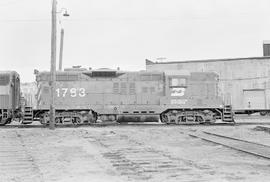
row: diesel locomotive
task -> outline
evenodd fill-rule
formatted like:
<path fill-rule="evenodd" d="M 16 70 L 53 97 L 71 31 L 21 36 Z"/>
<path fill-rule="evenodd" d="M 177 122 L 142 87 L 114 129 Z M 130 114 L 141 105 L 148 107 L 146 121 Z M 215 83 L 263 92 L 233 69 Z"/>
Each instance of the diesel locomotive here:
<path fill-rule="evenodd" d="M 137 71 L 131 72 L 108 69 L 99 69 L 95 70 L 76 67 L 56 72 L 55 106 L 56 112 L 56 124 L 63 124 L 68 123 L 79 124 L 111 121 L 124 122 L 161 122 L 169 124 L 192 123 L 214 123 L 217 119 L 227 122 L 233 122 L 233 117 L 231 107 L 224 104 L 218 93 L 218 74 L 211 72 L 164 71 L 166 72 L 154 71 Z M 41 122 L 45 124 L 49 122 L 50 95 L 50 72 L 36 72 L 37 94 L 36 93 L 37 105 L 33 112 L 33 118 L 38 118 Z"/>
<path fill-rule="evenodd" d="M 7 124 L 11 122 L 12 118 L 19 117 L 21 111 L 20 106 L 21 106 L 20 99 L 20 78 L 18 73 L 14 71 L 0 71 L 0 125 L 2 125 Z"/>
<path fill-rule="evenodd" d="M 56 72 L 55 104 L 56 114 L 55 122 L 58 124 L 64 124 L 68 123 L 77 124 L 83 124 L 101 122 L 110 122 L 115 121 L 120 123 L 125 122 L 161 122 L 169 124 L 192 123 L 213 123 L 219 120 L 226 122 L 233 122 L 233 116 L 230 105 L 225 105 L 222 98 L 218 92 L 218 74 L 211 72 L 205 72 L 169 71 L 124 71 L 108 69 L 99 69 L 95 70 L 76 67 Z M 30 123 L 34 120 L 38 120 L 44 124 L 49 124 L 50 92 L 50 72 L 35 72 L 36 78 L 36 106 L 29 106 L 22 100 L 20 90 L 20 79 L 19 74 L 14 71 L 0 72 L 0 125 L 9 124 L 14 118 L 18 118 L 24 123 Z"/>

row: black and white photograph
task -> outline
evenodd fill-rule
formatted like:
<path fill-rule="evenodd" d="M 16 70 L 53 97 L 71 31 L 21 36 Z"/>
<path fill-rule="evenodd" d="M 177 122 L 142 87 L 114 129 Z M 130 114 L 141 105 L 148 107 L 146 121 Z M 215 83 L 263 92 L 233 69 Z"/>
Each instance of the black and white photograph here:
<path fill-rule="evenodd" d="M 76 0 L 0 0 L 0 182 L 266 182 L 270 181 L 270 0 L 264 0 Z"/>

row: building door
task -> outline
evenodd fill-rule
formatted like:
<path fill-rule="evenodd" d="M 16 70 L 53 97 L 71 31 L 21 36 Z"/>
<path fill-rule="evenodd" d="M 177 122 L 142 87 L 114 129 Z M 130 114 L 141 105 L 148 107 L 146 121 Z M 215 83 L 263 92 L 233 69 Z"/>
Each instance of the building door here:
<path fill-rule="evenodd" d="M 243 100 L 244 108 L 247 109 L 266 109 L 265 94 L 265 90 L 263 89 L 253 89 L 251 90 L 243 90 Z"/>

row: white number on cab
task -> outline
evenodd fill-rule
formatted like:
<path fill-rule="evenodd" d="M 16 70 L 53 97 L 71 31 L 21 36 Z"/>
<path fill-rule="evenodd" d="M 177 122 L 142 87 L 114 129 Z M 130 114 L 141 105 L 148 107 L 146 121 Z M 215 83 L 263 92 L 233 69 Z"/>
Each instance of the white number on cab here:
<path fill-rule="evenodd" d="M 57 97 L 66 97 L 67 95 L 71 97 L 85 97 L 86 95 L 85 88 L 58 88 L 56 89 Z"/>

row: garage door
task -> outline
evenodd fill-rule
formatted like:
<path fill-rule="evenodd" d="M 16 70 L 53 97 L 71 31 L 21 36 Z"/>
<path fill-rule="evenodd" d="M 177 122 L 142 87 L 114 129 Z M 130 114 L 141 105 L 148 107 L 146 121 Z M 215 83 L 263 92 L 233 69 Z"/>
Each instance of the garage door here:
<path fill-rule="evenodd" d="M 247 109 L 265 109 L 266 104 L 265 101 L 265 91 L 263 90 L 244 90 L 243 94 L 244 94 L 243 100 L 244 108 Z"/>

